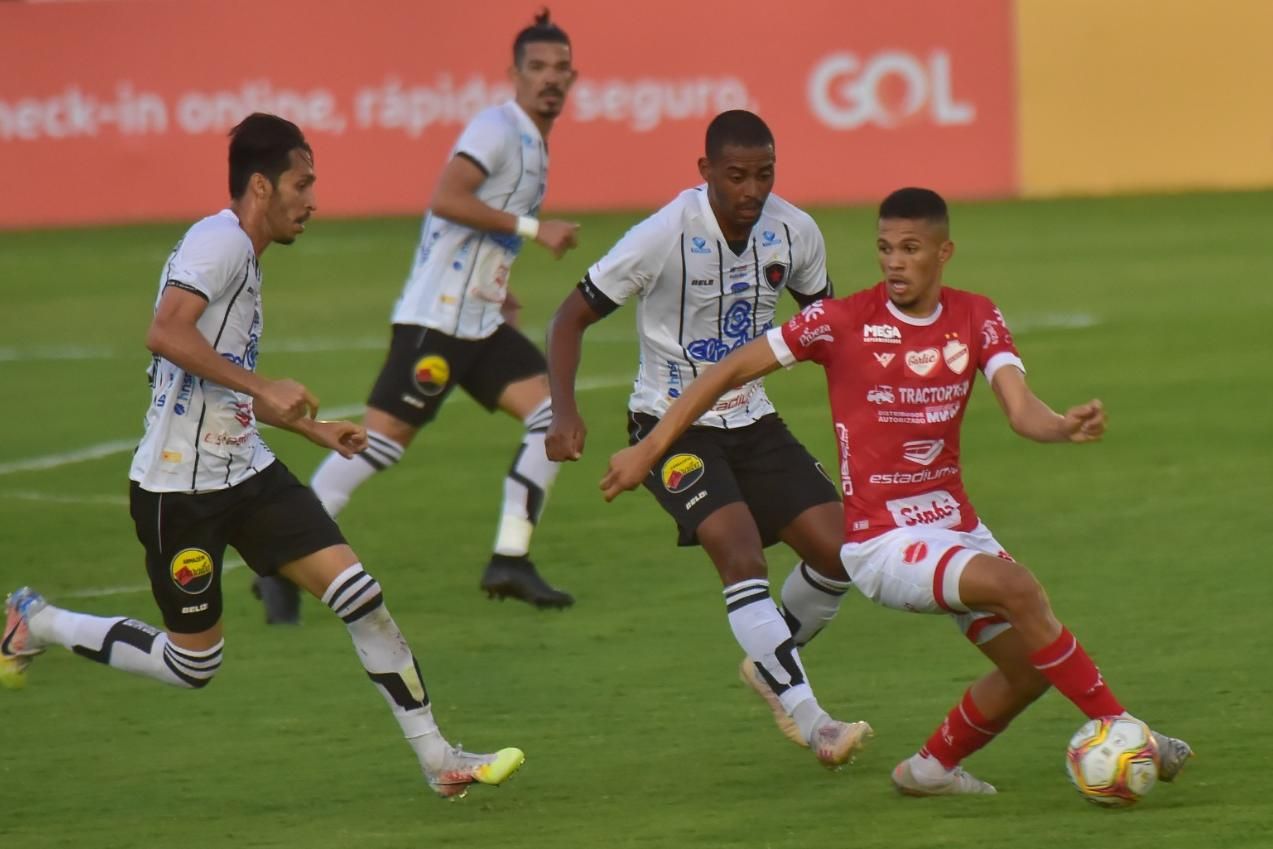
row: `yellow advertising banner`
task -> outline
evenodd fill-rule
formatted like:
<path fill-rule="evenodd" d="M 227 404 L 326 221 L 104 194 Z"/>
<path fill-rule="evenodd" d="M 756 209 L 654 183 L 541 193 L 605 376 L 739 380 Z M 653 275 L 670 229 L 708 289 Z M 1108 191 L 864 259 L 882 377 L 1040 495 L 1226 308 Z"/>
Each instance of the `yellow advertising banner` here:
<path fill-rule="evenodd" d="M 1021 191 L 1025 196 L 1273 187 L 1273 0 L 1018 0 L 1017 5 Z"/>

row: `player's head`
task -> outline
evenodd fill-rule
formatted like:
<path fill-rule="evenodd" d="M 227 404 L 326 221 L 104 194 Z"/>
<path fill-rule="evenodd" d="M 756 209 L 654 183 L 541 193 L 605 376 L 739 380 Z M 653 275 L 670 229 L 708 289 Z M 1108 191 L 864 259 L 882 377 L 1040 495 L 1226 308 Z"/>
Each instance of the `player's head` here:
<path fill-rule="evenodd" d="M 263 113 L 252 113 L 229 132 L 229 190 L 236 209 L 250 206 L 261 221 L 270 240 L 284 244 L 291 244 L 304 229 L 304 223 L 316 209 L 314 190 L 315 173 L 312 151 L 299 128 L 293 123 L 277 116 Z"/>
<path fill-rule="evenodd" d="M 534 18 L 534 23 L 520 31 L 514 40 L 513 51 L 513 65 L 508 72 L 515 88 L 515 100 L 529 115 L 551 121 L 561 113 L 569 90 L 577 75 L 572 63 L 572 52 L 569 36 L 550 18 L 550 12 L 545 8 Z"/>
<path fill-rule="evenodd" d="M 937 192 L 922 188 L 903 188 L 892 193 L 880 204 L 877 231 L 877 257 L 886 282 L 887 295 L 895 306 L 924 316 L 930 313 L 938 304 L 943 266 L 953 256 L 954 244 L 949 237 L 949 217 L 946 203 Z"/>
<path fill-rule="evenodd" d="M 707 184 L 712 206 L 721 222 L 746 231 L 755 224 L 773 187 L 775 170 L 774 135 L 760 117 L 746 110 L 730 110 L 717 115 L 707 127 L 704 157 L 698 163 L 700 174 Z"/>

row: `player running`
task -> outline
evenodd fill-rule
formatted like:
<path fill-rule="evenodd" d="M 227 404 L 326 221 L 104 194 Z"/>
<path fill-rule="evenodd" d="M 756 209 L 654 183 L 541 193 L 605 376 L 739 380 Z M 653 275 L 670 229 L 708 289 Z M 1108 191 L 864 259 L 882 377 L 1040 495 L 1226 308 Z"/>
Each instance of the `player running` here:
<path fill-rule="evenodd" d="M 464 129 L 437 181 L 408 280 L 393 312 L 391 346 L 368 400 L 364 420 L 370 444 L 352 459 L 333 451 L 318 468 L 309 484 L 330 514 L 336 517 L 358 487 L 398 462 L 421 428 L 432 421 L 453 389 L 458 385 L 489 411 L 502 410 L 524 424 L 525 431 L 504 482 L 502 511 L 493 553 L 479 584 L 491 597 L 520 599 L 542 608 L 564 608 L 574 603 L 571 595 L 547 584 L 528 557 L 531 537 L 559 468 L 545 456 L 544 437 L 552 414 L 543 354 L 515 327 L 518 302 L 508 289 L 510 269 L 526 241 L 538 242 L 559 258 L 576 244 L 577 224 L 559 220 L 536 220 L 547 186 L 548 160 L 547 139 L 575 78 L 570 40 L 545 11 L 515 37 L 510 77 L 515 89 L 514 99 L 482 111 Z M 298 621 L 297 590 L 286 582 L 262 578 L 258 588 L 266 604 L 267 622 Z"/>
<path fill-rule="evenodd" d="M 315 210 L 313 153 L 298 127 L 282 118 L 253 113 L 230 132 L 230 207 L 193 224 L 165 262 L 146 346 L 154 353 L 149 373 L 153 396 L 130 472 L 130 508 L 165 631 L 131 618 L 93 616 L 56 607 L 28 587 L 9 594 L 0 646 L 0 684 L 22 687 L 30 662 L 50 645 L 61 645 L 80 656 L 177 687 L 202 689 L 221 666 L 223 645 L 221 577 L 226 546 L 231 544 L 258 575 L 282 575 L 320 599 L 345 622 L 365 671 L 385 697 L 434 792 L 449 798 L 463 796 L 471 783 L 500 784 L 523 764 L 523 752 L 509 747 L 494 754 L 471 754 L 448 744 L 437 727 L 418 664 L 385 605 L 380 585 L 365 569 L 317 498 L 272 453 L 258 434 L 257 420 L 297 433 L 348 458 L 366 449 L 364 428 L 349 422 L 316 420 L 318 400 L 298 381 L 264 379 L 255 373 L 262 326 L 260 256 L 271 243 L 292 244 Z"/>
<path fill-rule="evenodd" d="M 962 485 L 959 455 L 960 428 L 976 370 L 984 374 L 1015 432 L 1034 441 L 1086 443 L 1100 439 L 1107 424 L 1101 402 L 1094 400 L 1057 414 L 1028 389 L 1021 360 L 998 308 L 985 296 L 942 286 L 942 270 L 953 254 L 946 203 L 932 190 L 909 188 L 892 193 L 880 206 L 876 252 L 885 280 L 847 298 L 820 301 L 700 375 L 641 442 L 614 455 L 602 485 L 607 501 L 642 482 L 670 445 L 724 393 L 798 361 L 813 360 L 826 369 L 844 496 L 843 563 L 859 592 L 883 606 L 923 613 L 946 613 L 997 668 L 974 683 L 918 753 L 897 765 L 891 777 L 898 790 L 907 795 L 994 794 L 995 788 L 964 771 L 960 762 L 988 743 L 1051 685 L 1092 718 L 1126 713 L 1077 639 L 1056 619 L 1043 588 L 1029 570 L 1011 558 L 978 517 Z M 1185 742 L 1154 732 L 1161 758 L 1160 779 L 1172 781 L 1193 753 Z"/>
<path fill-rule="evenodd" d="M 706 130 L 706 154 L 698 163 L 705 185 L 684 191 L 668 205 L 630 230 L 589 272 L 556 312 L 550 329 L 549 372 L 556 411 L 548 436 L 549 458 L 575 461 L 583 452 L 586 429 L 577 409 L 574 386 L 585 329 L 635 297 L 641 364 L 629 404 L 628 429 L 633 442 L 647 435 L 667 409 L 704 368 L 773 327 L 775 306 L 784 289 L 803 305 L 830 294 L 823 237 L 810 216 L 772 193 L 775 166 L 774 137 L 764 122 L 752 113 L 736 109 L 717 116 Z M 700 411 L 690 432 L 665 444 L 646 486 L 679 526 L 679 545 L 703 545 L 722 579 L 729 623 L 745 654 L 740 671 L 745 681 L 764 697 L 784 734 L 833 768 L 848 762 L 872 731 L 867 723 L 835 721 L 817 704 L 798 651 L 835 615 L 849 582 L 838 557 L 840 509 L 835 488 L 817 462 L 788 431 L 756 379 Z M 802 559 L 783 586 L 781 613 L 771 597 L 763 548 L 785 541 Z"/>

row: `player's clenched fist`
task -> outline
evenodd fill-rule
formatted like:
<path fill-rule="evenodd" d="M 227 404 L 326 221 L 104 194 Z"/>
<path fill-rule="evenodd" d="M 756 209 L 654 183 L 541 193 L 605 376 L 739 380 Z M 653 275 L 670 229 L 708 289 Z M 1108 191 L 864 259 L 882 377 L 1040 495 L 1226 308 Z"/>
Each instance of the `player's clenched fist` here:
<path fill-rule="evenodd" d="M 548 459 L 555 462 L 574 461 L 581 457 L 584 447 L 587 429 L 581 417 L 576 413 L 554 411 L 554 416 L 546 435 L 545 448 Z"/>
<path fill-rule="evenodd" d="M 1065 414 L 1064 418 L 1069 440 L 1078 443 L 1100 440 L 1106 428 L 1107 419 L 1102 402 L 1096 398 L 1087 403 L 1070 408 Z"/>
<path fill-rule="evenodd" d="M 306 435 L 317 444 L 335 451 L 346 459 L 350 459 L 367 448 L 367 434 L 364 426 L 347 421 L 315 421 Z"/>
<path fill-rule="evenodd" d="M 579 224 L 555 219 L 541 220 L 535 240 L 552 252 L 555 258 L 559 259 L 570 249 L 577 246 L 577 233 L 579 229 Z"/>
<path fill-rule="evenodd" d="M 255 402 L 267 407 L 265 419 L 292 423 L 303 417 L 312 417 L 316 415 L 319 407 L 318 399 L 304 386 L 298 382 L 290 379 L 267 381 L 254 397 Z"/>

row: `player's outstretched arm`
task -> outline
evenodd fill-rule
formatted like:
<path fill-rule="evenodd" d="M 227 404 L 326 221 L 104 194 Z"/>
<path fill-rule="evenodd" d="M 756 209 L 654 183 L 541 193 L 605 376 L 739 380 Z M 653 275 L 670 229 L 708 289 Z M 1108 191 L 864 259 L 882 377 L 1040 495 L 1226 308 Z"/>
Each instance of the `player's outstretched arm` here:
<path fill-rule="evenodd" d="M 1021 436 L 1039 442 L 1071 442 L 1080 443 L 1098 441 L 1106 429 L 1106 416 L 1102 402 L 1096 399 L 1070 408 L 1063 414 L 1057 413 L 1034 394 L 1027 384 L 1024 374 L 1016 367 L 1004 366 L 995 373 L 991 387 L 1013 430 Z"/>
<path fill-rule="evenodd" d="M 554 314 L 549 324 L 547 343 L 548 376 L 553 407 L 553 418 L 546 436 L 545 449 L 549 459 L 557 462 L 578 460 L 583 452 L 586 435 L 586 426 L 579 412 L 575 392 L 575 382 L 581 357 L 582 339 L 587 328 L 602 318 L 588 303 L 577 287 L 572 290 Z"/>
<path fill-rule="evenodd" d="M 609 468 L 600 485 L 606 500 L 611 501 L 623 491 L 632 489 L 640 484 L 657 460 L 665 454 L 671 444 L 720 399 L 725 392 L 775 371 L 780 365 L 767 338 L 762 336 L 737 349 L 720 362 L 712 365 L 691 381 L 683 393 L 670 407 L 650 434 L 635 445 L 618 452 L 611 457 Z"/>
<path fill-rule="evenodd" d="M 207 306 L 207 300 L 200 294 L 171 285 L 164 290 L 146 337 L 146 346 L 152 352 L 172 362 L 195 376 L 250 395 L 257 401 L 257 414 L 264 422 L 267 415 L 283 426 L 317 412 L 318 401 L 303 385 L 291 380 L 268 380 L 222 357 L 198 330 L 197 323 Z"/>
<path fill-rule="evenodd" d="M 547 248 L 558 258 L 577 244 L 578 223 L 552 219 L 538 221 L 528 218 L 524 219 L 489 205 L 478 198 L 477 191 L 488 175 L 472 160 L 458 154 L 449 161 L 439 176 L 430 205 L 431 211 L 438 216 L 468 227 L 487 232 L 519 235 L 537 242 Z"/>

